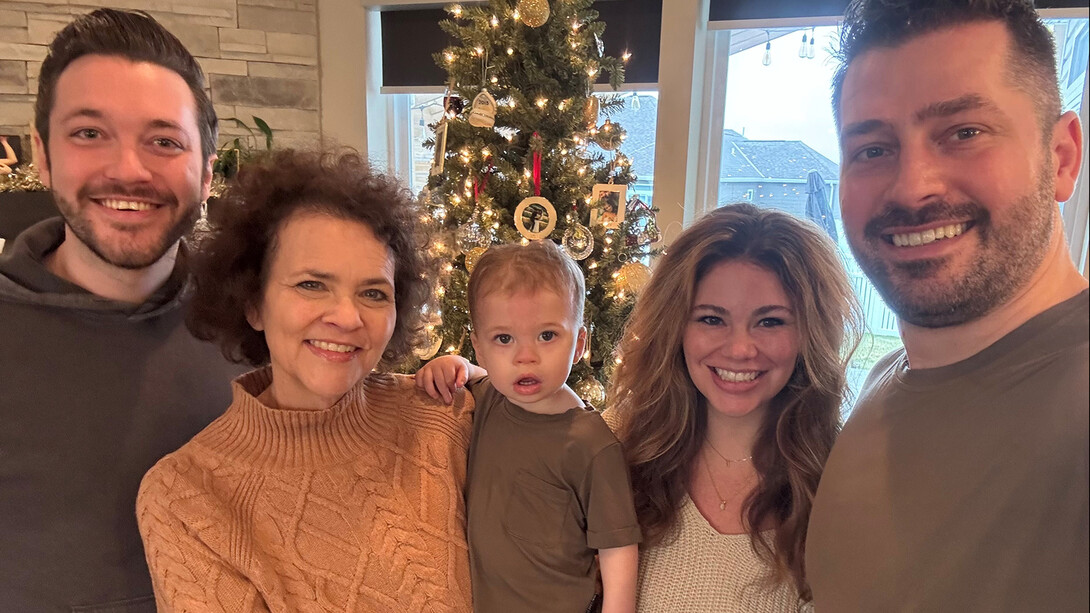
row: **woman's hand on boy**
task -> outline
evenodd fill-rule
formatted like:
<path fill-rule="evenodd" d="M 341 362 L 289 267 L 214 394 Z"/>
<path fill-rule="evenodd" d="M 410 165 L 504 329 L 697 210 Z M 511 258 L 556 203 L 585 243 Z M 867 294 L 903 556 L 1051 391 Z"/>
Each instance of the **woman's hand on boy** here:
<path fill-rule="evenodd" d="M 454 393 L 465 385 L 471 374 L 475 377 L 487 374 L 484 370 L 475 366 L 463 357 L 455 355 L 444 355 L 433 359 L 418 370 L 415 376 L 415 384 L 432 398 L 443 401 L 448 404 L 452 404 Z"/>

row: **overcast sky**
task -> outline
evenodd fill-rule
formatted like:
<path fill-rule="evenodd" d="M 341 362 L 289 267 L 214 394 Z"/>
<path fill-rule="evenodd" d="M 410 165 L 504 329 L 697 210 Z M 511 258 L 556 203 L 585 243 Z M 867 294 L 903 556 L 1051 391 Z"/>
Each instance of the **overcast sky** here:
<path fill-rule="evenodd" d="M 797 57 L 804 30 L 772 40 L 772 61 L 770 67 L 762 64 L 765 48 L 763 44 L 743 51 L 731 57 L 729 64 L 724 127 L 742 133 L 744 128 L 746 138 L 764 140 L 800 140 L 838 164 L 840 155 L 834 127 L 830 103 L 830 85 L 835 66 L 827 51 L 837 29 L 830 26 L 815 29 L 818 41 L 814 60 Z M 805 30 L 808 40 L 811 31 Z"/>

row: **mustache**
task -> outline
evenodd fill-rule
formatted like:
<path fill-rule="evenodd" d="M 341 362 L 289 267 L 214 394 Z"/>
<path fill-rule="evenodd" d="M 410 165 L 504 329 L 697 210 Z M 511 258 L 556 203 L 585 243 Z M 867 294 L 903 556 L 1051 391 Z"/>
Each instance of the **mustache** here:
<path fill-rule="evenodd" d="M 106 195 L 149 200 L 175 207 L 178 203 L 176 197 L 170 191 L 163 192 L 150 185 L 144 184 L 127 184 L 115 181 L 99 181 L 81 186 L 76 195 L 78 199 L 88 199 L 95 195 L 99 196 Z"/>
<path fill-rule="evenodd" d="M 968 220 L 974 221 L 980 224 L 985 224 L 990 217 L 989 212 L 975 202 L 969 202 L 955 205 L 945 201 L 937 201 L 918 208 L 911 209 L 897 205 L 889 205 L 867 223 L 864 229 L 865 236 L 872 238 L 879 238 L 890 227 L 917 226 L 939 222 L 947 221 L 951 223 Z"/>

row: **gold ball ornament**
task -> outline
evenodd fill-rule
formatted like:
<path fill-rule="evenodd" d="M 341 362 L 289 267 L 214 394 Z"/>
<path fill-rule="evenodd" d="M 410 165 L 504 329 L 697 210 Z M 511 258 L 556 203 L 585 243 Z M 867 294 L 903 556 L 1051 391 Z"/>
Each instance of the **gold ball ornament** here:
<path fill-rule="evenodd" d="M 465 257 L 465 265 L 467 272 L 471 274 L 482 256 L 483 256 L 487 249 L 482 247 L 476 247 L 466 252 Z"/>
<path fill-rule="evenodd" d="M 540 27 L 546 23 L 550 15 L 548 0 L 519 0 L 515 8 L 519 13 L 521 21 L 526 25 L 533 28 Z"/>
<path fill-rule="evenodd" d="M 618 271 L 618 275 L 615 281 L 617 288 L 626 292 L 637 294 L 645 288 L 651 278 L 652 272 L 650 268 L 641 262 L 629 262 L 621 267 Z"/>
<path fill-rule="evenodd" d="M 594 141 L 603 149 L 609 151 L 617 149 L 623 142 L 627 136 L 626 131 L 623 127 L 607 119 L 598 129 L 597 133 L 594 137 Z"/>
<path fill-rule="evenodd" d="M 582 399 L 590 405 L 598 410 L 602 410 L 606 395 L 606 391 L 603 385 L 594 377 L 586 377 L 575 384 L 573 391 Z"/>

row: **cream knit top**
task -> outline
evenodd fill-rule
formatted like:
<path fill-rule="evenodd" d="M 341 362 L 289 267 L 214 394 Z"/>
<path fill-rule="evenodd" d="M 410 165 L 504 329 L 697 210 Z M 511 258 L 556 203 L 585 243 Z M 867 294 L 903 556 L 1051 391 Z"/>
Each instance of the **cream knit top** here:
<path fill-rule="evenodd" d="M 766 579 L 769 573 L 768 565 L 753 552 L 748 534 L 719 534 L 702 515 L 686 494 L 673 532 L 659 545 L 640 551 L 638 598 L 637 611 L 641 613 L 783 613 L 813 610 L 809 604 L 800 608 L 797 591 L 791 583 L 785 583 L 769 586 Z"/>
<path fill-rule="evenodd" d="M 325 411 L 278 410 L 267 407 L 255 399 L 271 382 L 268 368 L 244 375 L 233 383 L 234 401 L 225 413 L 176 452 L 158 462 L 143 479 L 136 507 L 159 612 L 429 612 L 467 612 L 472 609 L 463 493 L 473 404 L 464 394 L 453 407 L 437 403 L 415 389 L 410 377 L 373 374 Z"/>

